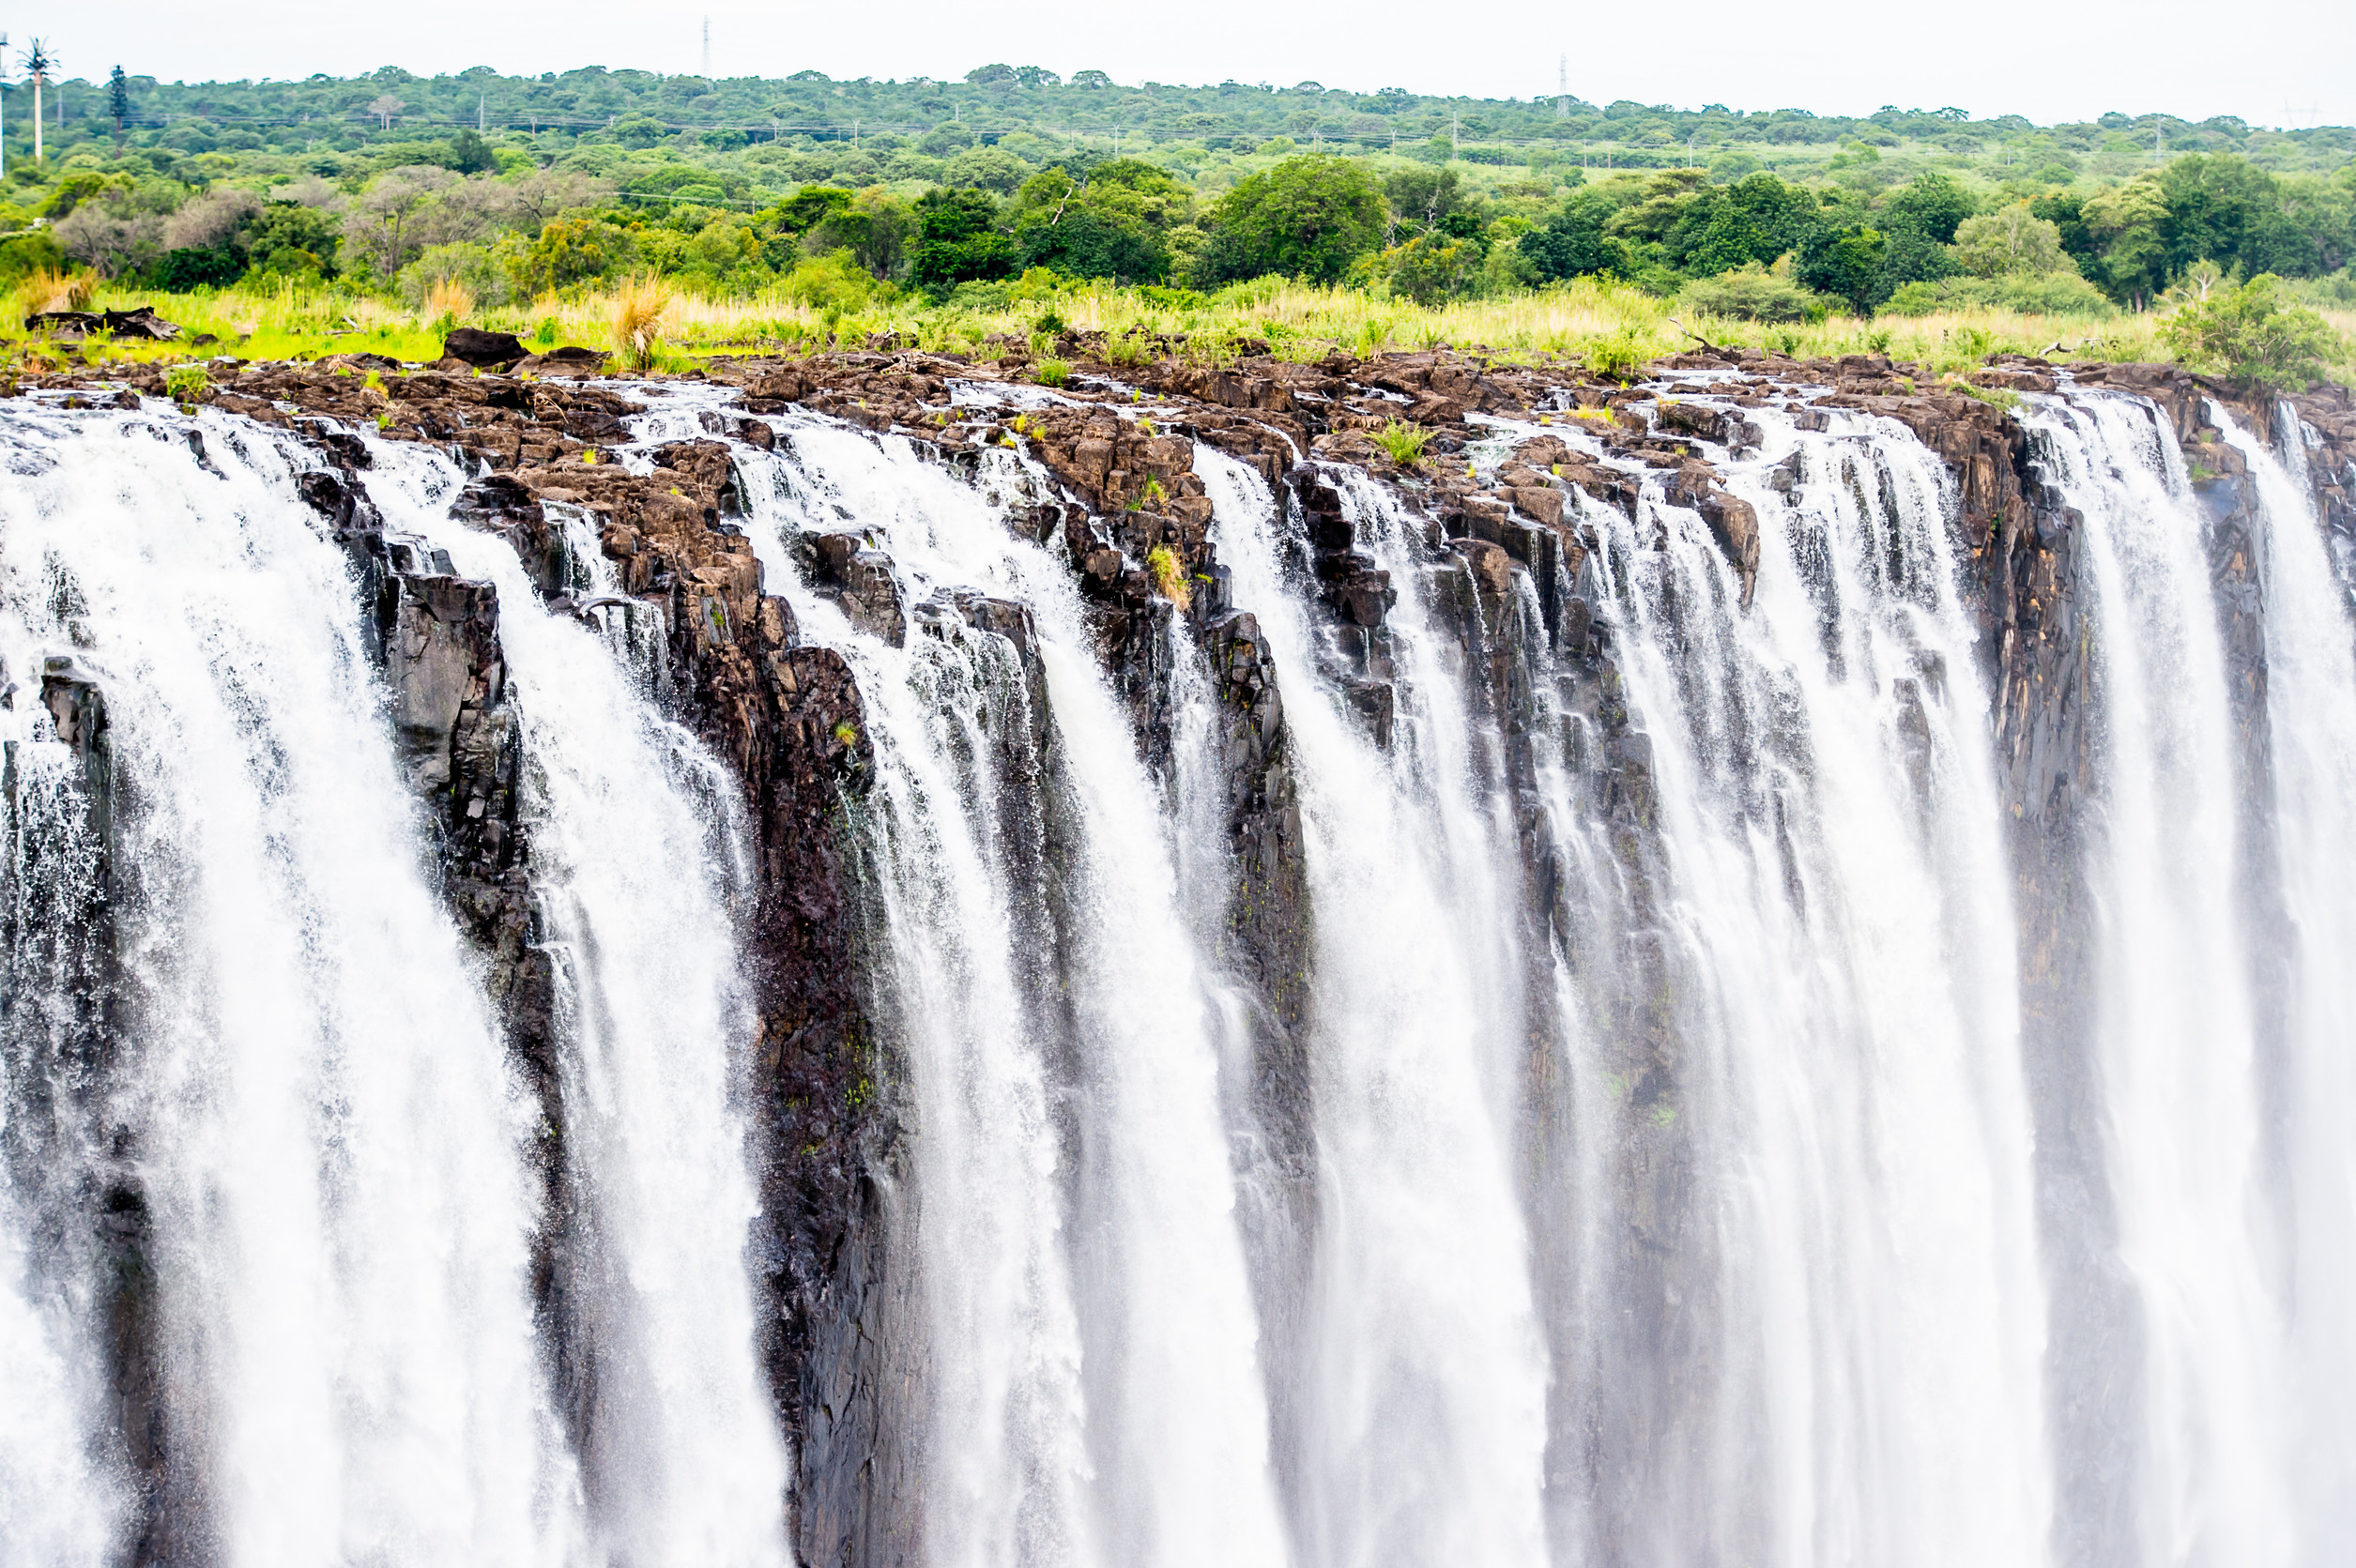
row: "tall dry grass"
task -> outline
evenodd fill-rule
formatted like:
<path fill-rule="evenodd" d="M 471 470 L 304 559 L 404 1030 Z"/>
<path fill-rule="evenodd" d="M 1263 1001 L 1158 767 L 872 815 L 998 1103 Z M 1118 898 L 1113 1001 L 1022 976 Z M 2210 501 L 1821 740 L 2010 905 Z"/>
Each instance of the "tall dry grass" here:
<path fill-rule="evenodd" d="M 99 284 L 95 275 L 86 271 L 68 272 L 40 267 L 28 274 L 16 287 L 15 300 L 20 317 L 58 311 L 84 311 L 90 309 L 96 297 Z"/>
<path fill-rule="evenodd" d="M 670 287 L 651 273 L 626 278 L 613 294 L 610 321 L 614 349 L 626 370 L 644 371 L 659 363 L 665 323 L 676 301 Z"/>
<path fill-rule="evenodd" d="M 431 282 L 424 295 L 422 313 L 425 322 L 445 327 L 462 325 L 474 314 L 477 305 L 475 296 L 465 282 L 453 277 L 444 277 Z"/>

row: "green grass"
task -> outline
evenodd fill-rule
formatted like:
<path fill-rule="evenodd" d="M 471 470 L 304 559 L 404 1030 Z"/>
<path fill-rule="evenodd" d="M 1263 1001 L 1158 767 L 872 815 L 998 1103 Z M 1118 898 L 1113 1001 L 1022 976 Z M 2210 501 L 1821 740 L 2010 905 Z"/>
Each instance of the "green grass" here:
<path fill-rule="evenodd" d="M 1545 290 L 1425 307 L 1377 294 L 1262 279 L 1176 303 L 1103 282 L 1064 285 L 1053 312 L 1074 331 L 1105 333 L 1102 355 L 1119 364 L 1142 362 L 1153 336 L 1185 337 L 1180 355 L 1198 363 L 1233 363 L 1237 337 L 1261 340 L 1276 358 L 1313 364 L 1339 347 L 1360 356 L 1445 345 L 1506 363 L 1581 365 L 1615 377 L 1639 373 L 1645 362 L 1691 344 L 1668 319 L 1676 303 L 1606 280 L 1583 279 Z M 399 302 L 338 287 L 207 290 L 177 295 L 106 286 L 96 303 L 106 309 L 150 303 L 164 317 L 218 342 L 87 343 L 77 352 L 83 360 L 176 361 L 226 355 L 253 361 L 365 352 L 414 362 L 439 358 L 442 335 Z M 1679 313 L 1679 320 L 1709 342 L 1810 358 L 1872 353 L 1925 364 L 1938 376 L 1972 368 L 1996 353 L 2042 354 L 2058 340 L 2056 360 L 2171 360 L 2154 312 L 2067 318 L 1976 308 L 1920 317 L 1832 317 L 1815 324 L 1771 324 Z M 932 305 L 917 295 L 874 299 L 859 311 L 816 310 L 773 292 L 732 299 L 676 295 L 664 315 L 658 369 L 684 370 L 718 355 L 799 353 L 858 345 L 884 331 L 917 348 L 993 358 L 987 339 L 1003 333 L 1032 342 L 1040 303 L 1020 299 L 997 312 Z M 615 293 L 588 291 L 476 311 L 468 324 L 525 335 L 539 348 L 560 343 L 614 350 Z M 2356 309 L 2322 311 L 2342 340 L 2333 373 L 2344 381 L 2356 372 Z M 76 349 L 0 332 L 0 353 L 70 358 Z M 1061 385 L 1070 362 L 1040 354 L 1030 374 L 1042 385 Z"/>

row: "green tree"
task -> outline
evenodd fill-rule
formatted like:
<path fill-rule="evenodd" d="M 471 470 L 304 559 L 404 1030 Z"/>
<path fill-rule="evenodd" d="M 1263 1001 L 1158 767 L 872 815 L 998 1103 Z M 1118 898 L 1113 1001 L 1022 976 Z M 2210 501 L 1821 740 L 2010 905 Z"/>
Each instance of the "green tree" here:
<path fill-rule="evenodd" d="M 1480 249 L 1468 240 L 1433 233 L 1415 237 L 1380 254 L 1379 265 L 1389 280 L 1392 290 L 1422 305 L 1433 305 L 1464 293 L 1478 281 L 1483 257 Z"/>
<path fill-rule="evenodd" d="M 2237 265 L 2255 272 L 2256 244 L 2265 218 L 2279 203 L 2274 176 L 2234 154 L 2195 154 L 2175 159 L 2157 174 L 2155 184 L 2166 209 L 2159 228 L 2165 249 L 2165 272 L 2171 277 L 2197 260 L 2211 260 L 2229 270 Z"/>
<path fill-rule="evenodd" d="M 2057 223 L 2035 216 L 2027 201 L 2020 201 L 1988 214 L 1967 219 L 1957 229 L 1952 242 L 1958 262 L 1966 271 L 1977 277 L 1992 279 L 2015 274 L 2042 275 L 2075 267 L 2062 248 L 2059 229 Z"/>
<path fill-rule="evenodd" d="M 1170 232 L 1186 216 L 1188 201 L 1186 190 L 1161 169 L 1135 159 L 1098 162 L 1078 176 L 1060 165 L 1026 181 L 1014 203 L 1013 230 L 1024 266 L 1046 266 L 1068 276 L 1158 282 L 1168 278 L 1171 258 Z"/>
<path fill-rule="evenodd" d="M 2165 226 L 2169 215 L 2165 198 L 2156 181 L 2139 178 L 2086 198 L 2080 209 L 2081 219 L 2100 258 L 2096 281 L 2113 299 L 2138 309 L 2161 292 L 2170 272 Z"/>
<path fill-rule="evenodd" d="M 821 255 L 846 249 L 859 265 L 879 280 L 890 281 L 899 272 L 917 220 L 909 208 L 880 189 L 859 192 L 849 206 L 842 207 L 811 229 L 804 239 L 804 249 L 813 255 Z"/>
<path fill-rule="evenodd" d="M 539 295 L 617 273 L 637 262 L 638 249 L 630 232 L 594 216 L 551 219 L 512 268 L 517 294 Z"/>
<path fill-rule="evenodd" d="M 477 174 L 496 172 L 497 164 L 490 145 L 480 133 L 471 129 L 464 129 L 451 138 L 448 154 L 444 160 L 446 166 L 461 174 Z"/>
<path fill-rule="evenodd" d="M 251 269 L 258 273 L 333 275 L 341 224 L 331 212 L 292 202 L 271 202 L 252 222 L 247 234 L 247 259 Z"/>
<path fill-rule="evenodd" d="M 759 215 L 776 230 L 795 236 L 803 235 L 835 214 L 849 209 L 853 204 L 854 194 L 850 190 L 811 185 Z"/>
<path fill-rule="evenodd" d="M 1413 233 L 1425 233 L 1465 206 L 1460 173 L 1454 167 L 1415 167 L 1393 173 L 1384 182 L 1385 194 L 1397 224 Z"/>
<path fill-rule="evenodd" d="M 1696 276 L 1713 275 L 1746 266 L 1767 266 L 1796 247 L 1817 223 L 1817 205 L 1805 190 L 1788 185 L 1770 173 L 1752 174 L 1721 190 L 1713 189 L 1669 237 L 1668 247 L 1683 267 Z"/>
<path fill-rule="evenodd" d="M 1220 200 L 1214 211 L 1214 226 L 1198 262 L 1203 282 L 1214 284 L 1277 272 L 1326 284 L 1337 282 L 1355 260 L 1379 249 L 1387 214 L 1384 197 L 1365 165 L 1328 154 L 1293 158 L 1240 182 Z"/>
<path fill-rule="evenodd" d="M 2235 289 L 2216 289 L 2205 301 L 2182 307 L 2160 325 L 2160 337 L 2182 360 L 2217 374 L 2256 394 L 2270 396 L 2302 389 L 2319 377 L 2328 364 L 2347 355 L 2347 345 L 2315 312 L 2286 303 L 2277 277 L 2264 273 Z"/>
<path fill-rule="evenodd" d="M 1939 245 L 1951 242 L 1960 224 L 1973 214 L 1975 204 L 1970 194 L 1952 179 L 1936 172 L 1923 175 L 1886 199 L 1880 208 L 1883 231 L 1893 235 L 1903 229 L 1913 229 Z"/>
<path fill-rule="evenodd" d="M 1805 287 L 1844 299 L 1859 315 L 1870 315 L 1874 305 L 1895 288 L 1883 288 L 1887 238 L 1881 232 L 1860 223 L 1835 228 L 1828 226 L 1813 233 L 1800 246 L 1794 269 L 1796 280 Z"/>
<path fill-rule="evenodd" d="M 131 107 L 128 80 L 122 67 L 118 64 L 112 69 L 108 81 L 108 111 L 115 123 L 116 147 L 119 154 L 124 135 L 125 121 L 129 118 Z"/>
<path fill-rule="evenodd" d="M 1012 239 L 997 226 L 998 203 L 985 190 L 935 189 L 916 203 L 917 240 L 912 255 L 909 280 L 918 286 L 944 290 L 968 281 L 991 281 L 1009 277 L 1016 271 L 1017 254 Z"/>
<path fill-rule="evenodd" d="M 1559 281 L 1580 276 L 1627 273 L 1631 260 L 1626 243 L 1607 232 L 1605 225 L 1612 209 L 1608 199 L 1590 191 L 1574 194 L 1544 224 L 1522 237 L 1518 249 L 1543 280 Z"/>

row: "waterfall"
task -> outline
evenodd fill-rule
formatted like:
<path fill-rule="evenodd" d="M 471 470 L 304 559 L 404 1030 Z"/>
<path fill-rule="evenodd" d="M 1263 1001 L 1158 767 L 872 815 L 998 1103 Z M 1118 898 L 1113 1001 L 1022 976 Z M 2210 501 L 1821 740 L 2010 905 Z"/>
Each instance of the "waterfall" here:
<path fill-rule="evenodd" d="M 736 911 L 753 880 L 738 784 L 702 745 L 657 708 L 635 659 L 629 613 L 618 607 L 589 612 L 597 626 L 544 608 L 513 546 L 451 519 L 461 477 L 440 458 L 383 443 L 370 490 L 389 519 L 446 551 L 462 573 L 495 584 L 502 609 L 499 641 L 519 695 L 537 921 L 558 957 L 560 1074 L 575 1208 L 566 1242 L 584 1351 L 580 1439 L 603 1550 L 621 1563 L 684 1560 L 731 1568 L 785 1562 L 786 1457 L 755 1350 L 754 1305 L 744 1256 L 757 1204 L 748 1168 L 740 1079 L 756 1025 L 741 982 Z M 591 589 L 611 591 L 602 556 L 575 550 Z"/>
<path fill-rule="evenodd" d="M 60 1199 L 85 1205 L 41 1222 L 71 1235 L 104 1207 L 112 1299 L 60 1345 L 115 1339 L 118 1408 L 145 1484 L 164 1499 L 202 1488 L 202 1530 L 145 1547 L 251 1565 L 331 1561 L 536 1563 L 562 1552 L 576 1490 L 543 1388 L 525 1283 L 528 1216 L 518 1158 L 523 1112 L 478 991 L 420 861 L 417 809 L 395 770 L 343 554 L 321 539 L 293 492 L 295 449 L 239 420 L 10 415 L 10 480 L 0 487 L 0 652 L 16 680 L 20 756 L 67 742 L 103 758 L 114 946 L 110 1024 L 96 1045 L 42 1034 L 24 997 L 14 998 L 9 1069 L 12 1115 L 52 1096 L 54 1130 L 40 1148 Z M 109 1511 L 88 1495 L 47 1499 L 59 1515 Z M 48 1457 L 58 1480 L 72 1481 L 71 1446 Z M 52 1278 L 41 1293 L 70 1301 L 76 1286 Z M 11 1360 L 38 1352 L 11 1337 Z"/>
<path fill-rule="evenodd" d="M 1750 411 L 1766 431 L 1762 454 L 1721 468 L 1760 516 L 1756 602 L 1740 612 L 1741 584 L 1704 520 L 1646 480 L 1635 514 L 1588 504 L 1599 545 L 1586 570 L 1609 672 L 1624 690 L 1632 730 L 1610 754 L 1648 764 L 1658 815 L 1660 973 L 1674 1046 L 1663 1063 L 1623 1034 L 1617 1051 L 1571 1065 L 1572 1092 L 1617 1103 L 1577 1122 L 1620 1146 L 1629 1170 L 1588 1183 L 1606 1205 L 1662 1166 L 1690 1172 L 1689 1217 L 1651 1216 L 1681 1254 L 1660 1283 L 1605 1256 L 1587 1265 L 1667 1322 L 1605 1344 L 1593 1397 L 1604 1446 L 1583 1533 L 1599 1555 L 1645 1561 L 2042 1561 L 2050 1510 L 2038 1368 L 2043 1340 L 2026 1108 L 2012 1007 L 2012 919 L 1980 678 L 1944 470 L 1896 426 L 1857 418 L 1805 434 L 1769 410 Z M 1593 814 L 1581 797 L 1557 793 L 1553 808 L 1575 833 Z"/>
<path fill-rule="evenodd" d="M 2139 1410 L 2113 1413 L 2096 1439 L 2123 1453 L 2134 1470 L 2129 1514 L 2149 1560 L 2287 1561 L 2292 1541 L 2284 1354 L 2272 1211 L 2263 1185 L 2259 1045 L 2238 867 L 2256 847 L 2239 841 L 2235 768 L 2236 726 L 2206 544 L 2209 533 L 2172 434 L 2143 402 L 2088 393 L 2034 405 L 2026 422 L 2043 436 L 2050 482 L 2084 515 L 2082 586 L 2096 653 L 2098 813 L 2084 859 L 2094 918 L 2093 1070 L 2103 1112 L 2100 1138 L 2118 1227 L 2116 1263 L 2131 1287 L 2134 1320 L 2116 1327 L 2140 1339 Z"/>
<path fill-rule="evenodd" d="M 1449 463 L 1387 481 L 1317 450 L 1284 477 L 1222 453 L 1243 413 L 1205 417 L 1193 450 L 1213 555 L 1176 602 L 1076 570 L 1060 419 L 940 448 L 687 380 L 650 387 L 612 458 L 698 488 L 728 442 L 718 520 L 672 493 L 627 543 L 686 538 L 769 594 L 747 704 L 783 761 L 709 741 L 704 640 L 604 556 L 612 486 L 546 501 L 544 559 L 481 524 L 503 489 L 445 450 L 363 434 L 331 476 L 307 437 L 228 416 L 13 406 L 0 422 L 0 1563 L 787 1568 L 796 1556 L 973 1567 L 2318 1564 L 2356 1550 L 2356 1163 L 2345 1129 L 2356 1098 L 2356 559 L 2292 408 L 2272 432 L 2087 385 L 2021 401 L 2023 513 L 1982 525 L 1947 462 L 1898 421 L 1677 373 L 1657 397 L 1755 426 L 1709 467 L 1567 425 L 1479 416 Z M 463 859 L 467 799 L 421 760 L 385 610 L 441 593 L 470 605 L 473 738 L 514 781 L 496 886 Z M 839 909 L 847 1101 L 782 1143 L 773 928 Z M 859 1212 L 801 1226 L 794 1159 L 833 1161 Z M 1610 481 L 1554 496 L 1507 475 L 1542 439 Z M 386 531 L 339 543 L 302 496 L 360 486 Z M 778 890 L 781 842 L 809 830 L 843 887 Z M 810 736 L 834 740 L 818 799 L 779 799 Z M 820 726 L 787 667 L 857 687 Z M 954 382 L 961 412 L 1048 394 Z M 1137 403 L 1088 412 L 1174 427 L 1185 412 Z M 1756 517 L 1755 577 L 1728 518 Z M 1191 479 L 1162 498 L 1202 525 Z"/>
<path fill-rule="evenodd" d="M 2356 895 L 2347 873 L 2356 859 L 2356 624 L 2351 624 L 2348 541 L 2330 535 L 2316 511 L 2307 459 L 2308 432 L 2286 406 L 2276 432 L 2286 462 L 2211 403 L 2209 415 L 2245 461 L 2255 489 L 2265 618 L 2266 687 L 2275 834 L 2288 931 L 2278 967 L 2285 975 L 2290 1223 L 2287 1271 L 2288 1354 L 2298 1399 L 2296 1421 L 2284 1430 L 2293 1516 L 2302 1524 L 2297 1561 L 2318 1564 L 2347 1560 L 2356 1549 L 2356 1429 L 2347 1415 L 2356 1405 L 2356 1351 L 2347 1329 L 2356 1313 L 2356 1164 L 2347 1134 L 2347 1108 L 2356 1104 L 2356 1065 L 2348 1055 L 2356 1023 Z"/>
<path fill-rule="evenodd" d="M 1011 531 L 1008 509 L 1037 498 L 1042 477 L 1003 451 L 987 455 L 972 485 L 921 459 L 908 444 L 797 419 L 780 424 L 773 456 L 742 449 L 757 547 L 806 632 L 849 659 L 867 704 L 879 778 L 864 830 L 888 950 L 884 997 L 912 1097 L 917 1257 L 929 1313 L 924 1529 L 930 1561 L 1286 1562 L 1269 1465 L 1268 1420 L 1225 1131 L 1211 980 L 1181 908 L 1170 818 L 1105 674 L 1069 567 Z M 905 641 L 817 592 L 797 562 L 822 535 L 856 530 L 862 549 L 886 554 L 907 610 Z"/>
<path fill-rule="evenodd" d="M 1196 455 L 1217 510 L 1213 538 L 1232 572 L 1234 601 L 1256 611 L 1273 649 L 1294 754 L 1315 926 L 1312 1081 L 1316 1104 L 1316 1246 L 1305 1323 L 1301 1554 L 1307 1561 L 1537 1562 L 1545 1555 L 1540 1505 L 1545 1376 L 1512 1170 L 1514 1043 L 1524 1032 L 1519 932 L 1505 889 L 1514 855 L 1504 799 L 1480 775 L 1461 677 L 1443 665 L 1404 515 L 1373 487 L 1345 480 L 1361 546 L 1391 571 L 1402 688 L 1394 752 L 1385 754 L 1356 726 L 1321 657 L 1290 526 L 1258 476 L 1205 447 Z"/>

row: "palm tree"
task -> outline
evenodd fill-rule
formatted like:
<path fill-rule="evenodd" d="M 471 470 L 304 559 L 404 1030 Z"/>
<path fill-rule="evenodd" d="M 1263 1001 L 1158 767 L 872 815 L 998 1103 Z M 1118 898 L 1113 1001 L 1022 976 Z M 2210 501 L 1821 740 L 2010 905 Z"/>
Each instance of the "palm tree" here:
<path fill-rule="evenodd" d="M 48 74 L 57 67 L 57 59 L 46 47 L 42 39 L 34 38 L 23 57 L 23 66 L 30 78 L 34 90 L 34 152 L 37 162 L 42 160 L 41 93 Z"/>

